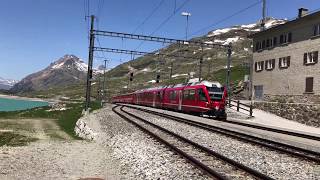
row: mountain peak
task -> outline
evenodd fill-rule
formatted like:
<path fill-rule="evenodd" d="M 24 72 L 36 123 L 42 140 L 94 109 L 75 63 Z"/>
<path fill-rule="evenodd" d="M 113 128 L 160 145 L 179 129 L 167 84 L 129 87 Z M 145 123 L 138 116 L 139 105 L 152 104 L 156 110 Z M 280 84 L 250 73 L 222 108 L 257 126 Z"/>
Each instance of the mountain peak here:
<path fill-rule="evenodd" d="M 3 89 L 8 90 L 12 87 L 15 86 L 13 85 L 19 82 L 17 80 L 7 79 L 0 77 L 0 89 Z"/>
<path fill-rule="evenodd" d="M 84 63 L 84 61 L 77 57 L 78 56 L 72 55 L 67 54 L 65 55 L 50 65 L 48 68 L 53 69 L 75 69 L 79 71 L 86 72 L 88 68 L 88 65 Z"/>

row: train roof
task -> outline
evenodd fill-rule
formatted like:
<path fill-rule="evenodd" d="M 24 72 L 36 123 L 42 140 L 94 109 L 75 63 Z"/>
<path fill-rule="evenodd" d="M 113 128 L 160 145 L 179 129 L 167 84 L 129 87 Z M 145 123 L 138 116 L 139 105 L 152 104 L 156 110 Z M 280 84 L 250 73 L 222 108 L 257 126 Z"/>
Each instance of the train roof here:
<path fill-rule="evenodd" d="M 222 86 L 219 82 L 215 81 L 202 81 L 198 82 L 191 82 L 178 84 L 163 86 L 154 87 L 145 89 L 138 90 L 133 93 L 138 93 L 154 91 L 159 91 L 163 89 L 170 88 L 184 88 L 196 86 L 203 85 L 207 87 L 222 87 Z"/>

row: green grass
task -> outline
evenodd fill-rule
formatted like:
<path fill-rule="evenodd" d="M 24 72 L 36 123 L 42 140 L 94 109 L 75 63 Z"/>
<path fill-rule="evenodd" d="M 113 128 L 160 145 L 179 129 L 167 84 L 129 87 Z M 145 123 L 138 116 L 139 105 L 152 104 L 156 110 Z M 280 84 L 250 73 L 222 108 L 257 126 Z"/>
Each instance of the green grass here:
<path fill-rule="evenodd" d="M 6 112 L 0 112 L 0 117 L 4 119 L 12 119 L 17 118 L 15 119 L 24 118 L 44 118 L 57 119 L 57 123 L 61 129 L 62 130 L 75 139 L 80 139 L 75 135 L 74 130 L 74 128 L 77 121 L 82 115 L 82 111 L 84 108 L 84 104 L 82 103 L 73 103 L 71 104 L 67 104 L 66 107 L 69 110 L 61 111 L 46 111 L 50 109 L 49 107 L 34 108 L 34 109 L 20 111 Z M 91 111 L 101 108 L 100 103 L 96 101 L 95 101 L 91 103 L 90 108 L 91 106 Z M 56 136 L 54 133 L 52 136 Z"/>
<path fill-rule="evenodd" d="M 26 145 L 31 142 L 33 142 L 37 140 L 36 138 L 32 138 L 18 134 L 11 132 L 0 132 L 0 146 L 5 146 L 3 145 L 12 146 L 22 146 Z"/>

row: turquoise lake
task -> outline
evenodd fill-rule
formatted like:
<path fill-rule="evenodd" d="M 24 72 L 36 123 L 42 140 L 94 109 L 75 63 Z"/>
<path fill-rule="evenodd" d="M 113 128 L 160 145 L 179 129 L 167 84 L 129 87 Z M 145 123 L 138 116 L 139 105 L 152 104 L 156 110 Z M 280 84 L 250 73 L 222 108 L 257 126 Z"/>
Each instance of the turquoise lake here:
<path fill-rule="evenodd" d="M 48 102 L 35 101 L 25 100 L 18 100 L 14 99 L 0 98 L 0 111 L 12 111 L 23 110 L 38 107 L 47 106 L 49 105 Z"/>

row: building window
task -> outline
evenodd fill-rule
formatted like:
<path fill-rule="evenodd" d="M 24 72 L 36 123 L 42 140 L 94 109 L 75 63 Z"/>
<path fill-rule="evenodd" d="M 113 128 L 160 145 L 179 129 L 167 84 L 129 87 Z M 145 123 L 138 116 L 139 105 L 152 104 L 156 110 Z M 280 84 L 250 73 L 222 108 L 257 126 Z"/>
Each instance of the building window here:
<path fill-rule="evenodd" d="M 265 49 L 266 47 L 266 41 L 264 39 L 262 42 L 262 49 Z"/>
<path fill-rule="evenodd" d="M 273 46 L 276 46 L 277 44 L 277 37 L 274 37 L 273 40 Z"/>
<path fill-rule="evenodd" d="M 266 46 L 267 48 L 272 47 L 273 47 L 273 40 L 274 39 L 270 38 L 266 40 Z"/>
<path fill-rule="evenodd" d="M 309 65 L 316 64 L 318 61 L 318 51 L 314 51 L 312 52 L 304 53 L 304 65 Z"/>
<path fill-rule="evenodd" d="M 305 92 L 308 93 L 312 93 L 313 91 L 313 77 L 307 77 L 306 80 L 306 85 Z"/>
<path fill-rule="evenodd" d="M 275 66 L 275 59 L 269 59 L 271 60 L 266 60 L 265 69 L 268 70 L 273 70 Z"/>
<path fill-rule="evenodd" d="M 316 24 L 318 25 L 314 25 L 313 30 L 313 36 L 319 36 L 320 34 L 320 24 Z"/>
<path fill-rule="evenodd" d="M 286 56 L 288 57 L 283 57 L 279 58 L 279 68 L 282 69 L 288 68 L 290 65 L 290 56 Z"/>
<path fill-rule="evenodd" d="M 261 49 L 261 42 L 256 42 L 256 45 L 255 50 L 258 51 Z"/>
<path fill-rule="evenodd" d="M 255 62 L 255 71 L 258 72 L 262 71 L 264 66 L 264 61 L 259 61 L 261 62 Z"/>
<path fill-rule="evenodd" d="M 292 42 L 292 34 L 290 31 L 289 33 L 281 34 L 280 37 L 280 44 L 284 44 L 287 43 Z"/>

